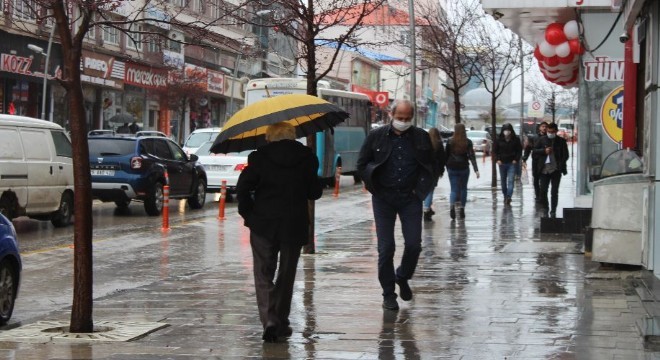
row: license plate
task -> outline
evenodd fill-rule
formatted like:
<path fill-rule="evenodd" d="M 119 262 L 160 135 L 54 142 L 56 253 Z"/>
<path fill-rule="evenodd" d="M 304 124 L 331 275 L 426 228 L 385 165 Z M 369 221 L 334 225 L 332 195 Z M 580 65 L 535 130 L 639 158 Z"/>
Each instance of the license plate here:
<path fill-rule="evenodd" d="M 115 174 L 115 170 L 91 170 L 91 175 L 104 176 L 114 176 Z"/>
<path fill-rule="evenodd" d="M 231 165 L 208 165 L 207 168 L 208 171 L 225 171 L 230 169 L 231 167 Z"/>

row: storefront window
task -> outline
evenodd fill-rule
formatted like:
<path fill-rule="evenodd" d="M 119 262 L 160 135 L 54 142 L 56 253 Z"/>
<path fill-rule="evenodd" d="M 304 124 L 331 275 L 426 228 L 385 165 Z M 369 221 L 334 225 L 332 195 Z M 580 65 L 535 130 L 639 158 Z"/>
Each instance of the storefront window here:
<path fill-rule="evenodd" d="M 127 85 L 126 87 L 124 97 L 125 103 L 123 112 L 129 114 L 137 121 L 137 125 L 141 128 L 144 128 L 144 123 L 147 119 L 146 118 L 146 95 L 143 89 L 135 88 L 129 90 Z"/>

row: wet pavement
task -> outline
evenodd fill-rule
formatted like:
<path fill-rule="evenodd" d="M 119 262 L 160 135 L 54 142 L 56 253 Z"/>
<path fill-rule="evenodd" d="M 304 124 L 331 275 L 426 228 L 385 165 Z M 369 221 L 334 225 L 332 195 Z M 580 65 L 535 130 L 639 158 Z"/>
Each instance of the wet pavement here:
<path fill-rule="evenodd" d="M 0 342 L 0 359 L 223 359 L 227 358 L 390 359 L 660 359 L 660 354 L 646 349 L 635 322 L 646 315 L 634 287 L 640 276 L 640 269 L 622 269 L 589 261 L 583 254 L 581 238 L 569 235 L 540 234 L 539 211 L 535 208 L 531 184 L 516 190 L 511 206 L 504 206 L 501 194 L 478 181 L 470 190 L 465 220 L 450 221 L 447 201 L 448 185 L 445 177 L 435 191 L 435 220 L 424 224 L 423 249 L 415 276 L 410 282 L 415 297 L 409 302 L 399 301 L 401 308 L 397 313 L 381 309 L 381 291 L 376 274 L 377 253 L 370 195 L 358 189 L 337 199 L 326 193 L 317 205 L 317 254 L 301 256 L 290 319 L 294 335 L 283 343 L 262 344 L 252 279 L 249 234 L 233 211 L 223 223 L 212 217 L 193 223 L 178 225 L 155 246 L 158 261 L 144 266 L 144 278 L 129 277 L 117 269 L 117 281 L 139 281 L 135 288 L 106 294 L 94 301 L 94 320 L 149 321 L 170 325 L 131 342 L 116 343 L 104 342 L 87 343 L 60 341 L 44 343 Z M 181 256 L 186 256 L 188 235 L 201 226 L 209 238 L 204 240 L 203 267 L 177 266 Z M 559 206 L 571 207 L 574 188 L 572 176 L 563 178 Z M 25 323 L 41 320 L 68 320 L 70 308 L 62 307 L 47 314 L 36 314 Z M 397 261 L 402 251 L 400 228 L 397 224 Z M 94 246 L 113 250 L 112 242 L 108 240 Z M 140 262 L 140 252 L 130 261 Z"/>

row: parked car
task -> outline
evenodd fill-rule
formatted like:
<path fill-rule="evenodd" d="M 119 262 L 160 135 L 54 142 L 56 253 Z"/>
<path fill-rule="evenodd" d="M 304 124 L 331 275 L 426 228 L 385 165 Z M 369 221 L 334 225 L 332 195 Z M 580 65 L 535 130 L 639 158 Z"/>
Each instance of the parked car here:
<path fill-rule="evenodd" d="M 563 138 L 568 141 L 572 139 L 573 135 L 571 130 L 565 127 L 558 127 L 557 135 Z"/>
<path fill-rule="evenodd" d="M 169 199 L 188 199 L 189 206 L 193 209 L 203 208 L 205 202 L 207 183 L 207 176 L 203 166 L 197 162 L 199 158 L 193 154 L 188 156 L 175 142 L 161 134 L 150 132 L 139 132 L 134 135 L 90 135 L 88 139 L 93 197 L 104 202 L 114 202 L 119 207 L 127 207 L 132 200 L 143 201 L 146 213 L 154 217 L 161 213 L 163 206 L 163 186 L 169 184 Z"/>
<path fill-rule="evenodd" d="M 11 220 L 22 215 L 41 220 L 50 220 L 55 227 L 70 225 L 73 212 L 74 184 L 71 143 L 63 128 L 57 124 L 47 121 L 20 116 L 0 115 L 0 211 Z"/>
<path fill-rule="evenodd" d="M 216 154 L 209 152 L 214 141 L 209 141 L 201 145 L 195 154 L 199 158 L 198 163 L 203 165 L 207 175 L 208 180 L 207 187 L 207 192 L 219 192 L 221 189 L 222 180 L 226 180 L 227 191 L 228 195 L 235 193 L 236 183 L 241 172 L 247 165 L 247 157 L 254 150 L 249 150 L 237 153 L 220 154 Z"/>
<path fill-rule="evenodd" d="M 201 128 L 193 131 L 188 137 L 184 143 L 183 148 L 186 154 L 195 154 L 201 145 L 208 141 L 214 141 L 218 134 L 221 132 L 222 128 L 217 127 L 213 128 Z"/>
<path fill-rule="evenodd" d="M 468 138 L 472 141 L 475 152 L 482 152 L 485 154 L 489 154 L 491 150 L 492 146 L 492 140 L 490 135 L 487 131 L 475 130 L 471 130 L 466 132 Z"/>
<path fill-rule="evenodd" d="M 17 236 L 11 221 L 0 213 L 0 325 L 5 325 L 11 318 L 19 288 L 22 263 L 18 247 Z"/>

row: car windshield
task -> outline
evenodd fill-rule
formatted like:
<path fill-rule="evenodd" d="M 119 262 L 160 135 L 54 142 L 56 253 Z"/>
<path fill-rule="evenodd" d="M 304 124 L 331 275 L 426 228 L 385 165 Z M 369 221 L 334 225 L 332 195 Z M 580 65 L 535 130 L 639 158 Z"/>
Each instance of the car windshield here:
<path fill-rule="evenodd" d="M 95 139 L 91 138 L 88 140 L 90 156 L 98 157 L 109 156 L 116 156 L 130 154 L 135 151 L 135 139 L 119 138 L 110 139 L 106 138 Z"/>
<path fill-rule="evenodd" d="M 220 132 L 200 132 L 191 134 L 184 145 L 186 147 L 197 147 L 201 146 L 205 142 L 214 140 Z"/>
<path fill-rule="evenodd" d="M 467 137 L 471 139 L 483 139 L 487 138 L 487 132 L 483 131 L 468 131 L 467 133 Z"/>
<path fill-rule="evenodd" d="M 210 152 L 211 146 L 213 145 L 213 141 L 210 141 L 203 143 L 195 153 L 195 154 L 199 156 L 202 156 L 217 155 Z M 254 150 L 244 150 L 246 151 L 238 152 L 234 152 L 228 153 L 225 155 L 229 156 L 242 156 L 246 157 Z M 225 154 L 217 154 L 219 155 L 223 155 Z"/>

